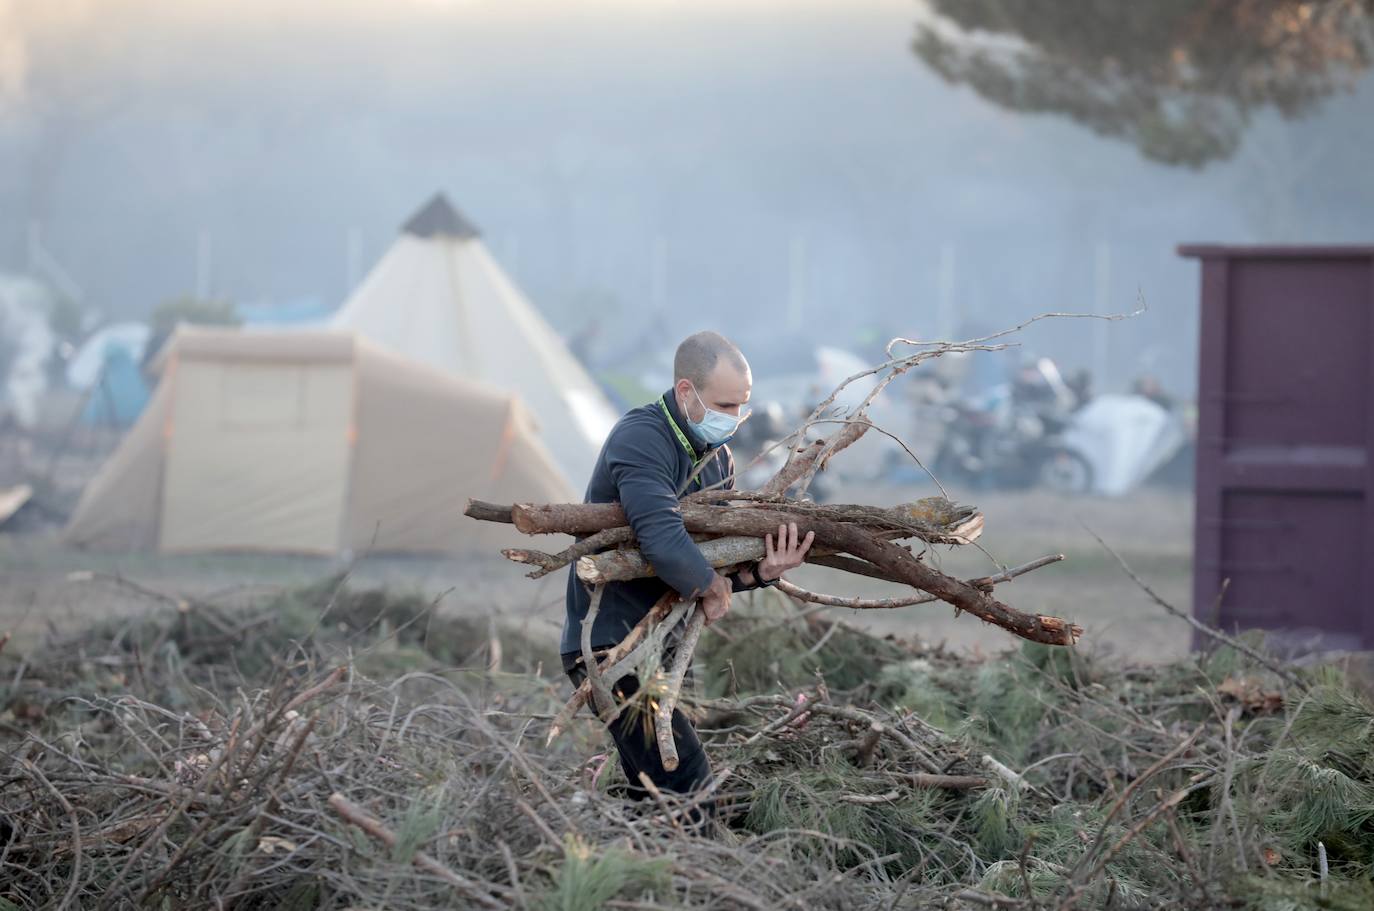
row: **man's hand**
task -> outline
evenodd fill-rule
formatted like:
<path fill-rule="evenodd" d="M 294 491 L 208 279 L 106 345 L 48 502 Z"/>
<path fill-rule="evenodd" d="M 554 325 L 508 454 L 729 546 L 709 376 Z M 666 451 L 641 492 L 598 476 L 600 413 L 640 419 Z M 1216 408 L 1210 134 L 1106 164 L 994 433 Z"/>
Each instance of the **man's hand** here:
<path fill-rule="evenodd" d="M 762 581 L 772 581 L 781 577 L 785 572 L 801 565 L 815 538 L 814 532 L 808 532 L 800 542 L 796 522 L 788 525 L 780 525 L 776 542 L 771 534 L 765 537 L 766 554 L 764 558 L 758 565 L 758 573 Z"/>
<path fill-rule="evenodd" d="M 705 624 L 709 625 L 723 617 L 729 610 L 732 592 L 732 585 L 726 577 L 717 573 L 710 587 L 701 597 L 700 606 L 705 615 Z"/>

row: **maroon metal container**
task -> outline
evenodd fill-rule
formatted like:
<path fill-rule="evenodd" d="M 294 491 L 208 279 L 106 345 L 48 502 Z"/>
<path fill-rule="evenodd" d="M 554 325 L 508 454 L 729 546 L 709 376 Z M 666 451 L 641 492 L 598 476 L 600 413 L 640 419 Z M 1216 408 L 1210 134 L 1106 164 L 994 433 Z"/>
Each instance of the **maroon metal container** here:
<path fill-rule="evenodd" d="M 1281 639 L 1322 648 L 1374 648 L 1374 247 L 1242 247 L 1185 244 L 1178 253 L 1202 260 L 1194 581 L 1194 615 L 1225 629 L 1262 628 L 1275 631 Z M 1222 582 L 1229 579 L 1229 587 L 1218 605 Z"/>

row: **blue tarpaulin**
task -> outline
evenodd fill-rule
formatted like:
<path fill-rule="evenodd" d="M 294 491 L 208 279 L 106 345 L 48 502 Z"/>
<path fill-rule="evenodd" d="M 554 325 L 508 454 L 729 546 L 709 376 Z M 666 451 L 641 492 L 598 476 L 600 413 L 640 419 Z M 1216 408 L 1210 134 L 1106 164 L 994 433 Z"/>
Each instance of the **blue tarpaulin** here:
<path fill-rule="evenodd" d="M 91 388 L 82 416 L 83 421 L 93 425 L 125 428 L 132 425 L 146 405 L 149 397 L 148 389 L 137 364 L 124 346 L 111 345 L 106 351 L 102 367 L 96 382 Z"/>

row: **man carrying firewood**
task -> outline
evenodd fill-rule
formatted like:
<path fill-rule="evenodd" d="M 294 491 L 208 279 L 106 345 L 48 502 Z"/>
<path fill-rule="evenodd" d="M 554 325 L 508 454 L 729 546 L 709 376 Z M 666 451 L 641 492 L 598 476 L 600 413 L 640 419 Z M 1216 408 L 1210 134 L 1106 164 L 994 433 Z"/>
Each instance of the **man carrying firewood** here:
<path fill-rule="evenodd" d="M 814 537 L 810 532 L 800 541 L 796 525 L 780 526 L 776 536 L 767 535 L 763 560 L 728 575 L 718 574 L 688 534 L 678 507 L 680 497 L 699 489 L 734 487 L 734 462 L 727 443 L 745 416 L 752 385 L 751 369 L 738 347 L 720 334 L 708 331 L 689 336 L 675 351 L 673 387 L 655 401 L 626 413 L 611 431 L 596 462 L 583 502 L 621 504 L 642 553 L 654 567 L 655 577 L 606 584 L 591 629 L 591 644 L 597 659 L 622 640 L 670 588 L 682 600 L 699 599 L 707 624 L 721 618 L 729 610 L 732 593 L 774 584 L 784 572 L 801 565 Z M 694 727 L 680 710 L 673 711 L 672 726 L 679 761 L 675 770 L 666 769 L 656 745 L 650 712 L 621 712 L 608 724 L 629 783 L 628 796 L 641 799 L 649 795 L 639 779 L 642 772 L 658 789 L 683 794 L 705 787 L 710 780 L 710 766 Z M 591 604 L 591 591 L 577 577 L 575 565 L 569 575 L 561 649 L 564 668 L 576 686 L 586 677 L 581 650 L 582 625 Z M 631 675 L 616 684 L 611 695 L 620 702 L 632 699 L 641 683 Z"/>

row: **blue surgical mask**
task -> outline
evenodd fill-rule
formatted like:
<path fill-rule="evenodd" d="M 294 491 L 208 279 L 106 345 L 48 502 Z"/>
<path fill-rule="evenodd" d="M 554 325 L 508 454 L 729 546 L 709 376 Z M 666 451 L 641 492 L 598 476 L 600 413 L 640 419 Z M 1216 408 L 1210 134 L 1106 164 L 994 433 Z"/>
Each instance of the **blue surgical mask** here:
<path fill-rule="evenodd" d="M 689 426 L 699 439 L 711 447 L 721 445 L 729 441 L 734 435 L 743 416 L 735 416 L 709 409 L 693 387 L 693 392 L 704 411 L 703 420 L 695 422 L 688 419 Z"/>

